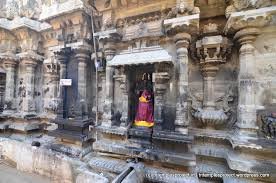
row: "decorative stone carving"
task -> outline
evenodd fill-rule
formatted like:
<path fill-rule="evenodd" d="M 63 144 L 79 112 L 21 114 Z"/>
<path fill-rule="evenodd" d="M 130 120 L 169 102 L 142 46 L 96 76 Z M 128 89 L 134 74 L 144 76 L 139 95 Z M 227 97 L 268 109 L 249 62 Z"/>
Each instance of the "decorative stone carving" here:
<path fill-rule="evenodd" d="M 156 73 L 153 73 L 154 92 L 154 123 L 155 121 L 154 129 L 158 131 L 161 131 L 162 129 L 163 118 L 164 106 L 164 95 L 168 87 L 167 86 L 168 81 L 170 78 L 168 73 L 166 72 L 160 72 Z"/>
<path fill-rule="evenodd" d="M 104 108 L 103 120 L 110 125 L 111 125 L 111 121 L 113 110 L 113 98 L 114 82 L 113 78 L 114 72 L 114 68 L 109 66 L 106 66 L 106 77 L 105 81 L 106 81 L 105 91 L 106 97 L 105 101 Z M 104 55 L 106 60 L 106 63 L 110 62 L 113 58 L 115 56 L 116 50 L 115 46 L 117 41 L 121 39 L 121 35 L 119 34 L 117 30 L 107 30 L 109 31 L 105 31 L 97 33 L 96 36 L 99 36 L 100 41 L 103 46 Z"/>
<path fill-rule="evenodd" d="M 227 18 L 229 17 L 231 13 L 244 10 L 260 8 L 265 7 L 272 5 L 272 1 L 270 0 L 230 0 L 230 5 L 226 8 L 226 12 L 225 13 Z"/>
<path fill-rule="evenodd" d="M 7 58 L 2 58 L 4 63 L 4 66 L 6 70 L 6 79 L 5 100 L 6 106 L 5 110 L 13 110 L 16 108 L 15 105 L 15 82 L 16 66 L 18 63 L 18 61 L 14 54 L 14 58 L 9 57 Z M 1 61 L 1 57 L 0 59 Z"/>
<path fill-rule="evenodd" d="M 197 56 L 199 59 L 200 68 L 204 79 L 203 100 L 203 108 L 193 109 L 196 110 L 192 112 L 192 115 L 200 121 L 204 126 L 211 127 L 217 127 L 225 124 L 229 117 L 224 113 L 228 112 L 221 109 L 216 109 L 215 104 L 215 98 L 214 82 L 216 74 L 219 69 L 219 65 L 225 63 L 231 47 L 231 42 L 225 37 L 219 36 L 205 36 L 200 40 L 196 42 Z M 209 30 L 211 29 L 206 29 Z"/>
<path fill-rule="evenodd" d="M 164 30 L 166 34 L 170 35 L 174 35 L 180 32 L 186 32 L 191 34 L 195 34 L 198 32 L 199 24 L 199 14 L 194 14 L 194 15 L 178 17 L 176 18 L 168 19 L 164 20 Z"/>
<path fill-rule="evenodd" d="M 22 111 L 24 115 L 35 115 L 36 111 L 36 107 L 34 101 L 34 92 L 35 87 L 34 78 L 35 70 L 37 63 L 39 60 L 34 59 L 31 55 L 22 55 L 20 59 L 21 59 L 21 62 L 20 63 L 24 69 L 24 76 L 22 76 L 22 80 L 20 81 L 19 90 L 19 95 L 22 99 L 23 97 L 22 106 Z"/>
<path fill-rule="evenodd" d="M 237 125 L 239 129 L 239 133 L 242 135 L 252 136 L 256 137 L 258 128 L 256 117 L 256 112 L 257 108 L 255 98 L 256 96 L 255 91 L 257 85 L 255 75 L 255 50 L 254 43 L 256 38 L 260 33 L 260 28 L 267 26 L 271 22 L 273 13 L 274 15 L 276 8 L 273 6 L 254 10 L 250 10 L 238 12 L 233 12 L 230 17 L 229 17 L 224 31 L 228 34 L 235 34 L 234 39 L 240 44 L 239 55 L 240 66 L 239 69 L 239 93 L 238 116 Z M 263 0 L 258 2 L 264 2 Z"/>
<path fill-rule="evenodd" d="M 5 17 L 11 19 L 16 18 L 14 17 L 22 16 L 27 17 L 33 19 L 38 19 L 41 12 L 41 7 L 42 5 L 40 1 L 36 0 L 29 0 L 25 1 L 21 0 L 7 0 L 5 9 L 4 9 L 6 13 Z"/>
<path fill-rule="evenodd" d="M 199 8 L 194 6 L 194 0 L 177 0 L 176 7 L 172 8 L 172 10 L 168 13 L 166 17 L 169 19 L 172 18 L 183 16 L 194 14 L 199 14 L 200 12 Z"/>
<path fill-rule="evenodd" d="M 261 117 L 262 123 L 262 128 L 261 126 L 262 131 L 267 138 L 276 138 L 276 112 L 270 114 L 264 115 Z"/>
<path fill-rule="evenodd" d="M 124 7 L 129 5 L 130 4 L 138 4 L 138 2 L 140 3 L 144 3 L 142 2 L 146 0 L 105 0 L 104 3 L 105 8 L 111 8 L 109 7 L 113 8 Z"/>
<path fill-rule="evenodd" d="M 188 107 L 187 103 L 188 83 L 188 49 L 191 37 L 190 34 L 184 33 L 180 33 L 176 35 L 175 34 L 174 40 L 175 38 L 175 42 L 177 49 L 177 55 L 179 72 L 179 76 L 178 81 L 179 81 L 178 85 L 179 89 L 179 94 L 178 101 L 176 105 L 176 118 L 175 123 L 177 132 L 178 131 L 185 126 L 185 129 L 188 125 Z"/>
<path fill-rule="evenodd" d="M 248 11 L 236 12 L 232 13 L 228 20 L 224 29 L 224 32 L 228 34 L 231 33 L 235 33 L 235 32 L 244 28 L 251 27 L 263 27 L 268 25 L 272 20 L 272 14 L 276 11 L 276 7 L 272 6 L 270 7 L 265 8 L 254 10 L 255 11 L 249 10 Z"/>
<path fill-rule="evenodd" d="M 44 91 L 43 89 L 44 95 L 44 109 L 48 112 L 56 112 L 58 108 L 58 105 L 60 101 L 60 99 L 58 99 L 58 94 L 59 88 L 58 90 L 59 80 L 59 66 L 55 59 L 54 60 L 53 56 L 49 59 L 44 60 Z"/>
<path fill-rule="evenodd" d="M 119 106 L 119 110 L 121 114 L 121 122 L 127 125 L 128 119 L 128 94 L 127 81 L 127 77 L 125 72 L 125 68 L 124 67 L 120 67 L 118 73 L 113 76 L 115 80 L 119 83 L 119 88 L 121 89 L 122 93 L 122 99 L 121 97 L 122 104 L 120 108 Z"/>

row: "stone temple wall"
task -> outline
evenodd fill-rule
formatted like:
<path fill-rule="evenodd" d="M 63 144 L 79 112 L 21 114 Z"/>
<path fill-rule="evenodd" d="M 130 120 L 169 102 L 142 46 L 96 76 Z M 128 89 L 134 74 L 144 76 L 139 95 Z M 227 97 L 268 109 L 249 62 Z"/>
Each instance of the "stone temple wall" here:
<path fill-rule="evenodd" d="M 0 159 L 24 171 L 40 174 L 51 178 L 53 182 L 230 182 L 276 182 L 276 161 L 275 157 L 276 137 L 276 46 L 276 2 L 272 0 L 134 0 L 19 0 L 5 0 L 0 3 Z M 134 122 L 139 93 L 144 88 L 142 78 L 146 77 L 148 90 L 153 92 L 153 127 L 137 127 Z"/>

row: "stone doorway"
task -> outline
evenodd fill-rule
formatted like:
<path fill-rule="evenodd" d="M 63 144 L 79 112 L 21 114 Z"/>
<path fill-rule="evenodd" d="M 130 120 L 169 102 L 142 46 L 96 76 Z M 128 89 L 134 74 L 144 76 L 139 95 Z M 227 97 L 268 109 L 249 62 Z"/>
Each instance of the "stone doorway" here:
<path fill-rule="evenodd" d="M 143 89 L 143 85 L 142 78 L 144 73 L 149 73 L 150 77 L 150 88 L 153 93 L 153 85 L 152 78 L 152 74 L 154 71 L 154 65 L 150 64 L 146 65 L 142 65 L 134 66 L 130 66 L 128 70 L 128 78 L 129 86 L 128 90 L 129 98 L 129 122 L 134 122 L 138 104 L 139 98 L 141 94 L 141 90 Z"/>

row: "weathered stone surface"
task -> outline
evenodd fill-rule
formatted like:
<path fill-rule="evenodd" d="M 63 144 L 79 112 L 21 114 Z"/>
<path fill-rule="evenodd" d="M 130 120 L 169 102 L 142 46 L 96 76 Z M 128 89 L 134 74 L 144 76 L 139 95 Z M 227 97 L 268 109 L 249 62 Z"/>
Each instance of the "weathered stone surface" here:
<path fill-rule="evenodd" d="M 235 182 L 276 182 L 275 171 L 276 101 L 276 46 L 276 3 L 271 0 L 100 0 L 89 0 L 1 0 L 0 6 L 0 136 L 9 137 L 0 140 L 0 155 L 21 170 L 47 176 L 54 182 L 190 182 L 210 182 L 214 181 Z M 154 126 L 150 128 L 146 127 L 138 127 L 134 125 L 139 99 L 144 88 L 150 91 L 153 107 Z M 247 178 L 241 177 L 222 177 L 217 179 L 198 177 L 195 173 L 271 173 L 270 177 Z M 40 147 L 31 147 L 32 142 L 40 142 Z M 150 102 L 141 98 L 141 102 Z"/>
<path fill-rule="evenodd" d="M 108 179 L 102 176 L 95 173 L 93 173 L 89 171 L 84 171 L 78 175 L 76 179 L 76 183 L 107 183 L 109 182 Z"/>
<path fill-rule="evenodd" d="M 2 157 L 6 158 L 16 163 L 16 167 L 18 170 L 32 173 L 36 173 L 45 176 L 49 177 L 54 182 L 64 182 L 69 183 L 73 182 L 74 173 L 70 160 L 62 155 L 59 155 L 42 148 L 33 147 L 24 143 L 12 140 L 5 139 L 1 139 L 0 144 L 2 151 Z"/>

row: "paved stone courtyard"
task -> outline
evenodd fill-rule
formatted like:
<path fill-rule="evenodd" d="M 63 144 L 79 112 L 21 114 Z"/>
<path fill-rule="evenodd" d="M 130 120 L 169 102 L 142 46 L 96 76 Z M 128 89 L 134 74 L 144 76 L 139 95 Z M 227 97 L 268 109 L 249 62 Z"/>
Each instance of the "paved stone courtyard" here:
<path fill-rule="evenodd" d="M 1 180 L 0 178 L 0 183 L 50 183 L 50 180 L 44 177 L 38 175 L 26 173 L 21 172 L 17 170 L 16 169 L 0 163 L 0 174 Z"/>

